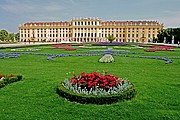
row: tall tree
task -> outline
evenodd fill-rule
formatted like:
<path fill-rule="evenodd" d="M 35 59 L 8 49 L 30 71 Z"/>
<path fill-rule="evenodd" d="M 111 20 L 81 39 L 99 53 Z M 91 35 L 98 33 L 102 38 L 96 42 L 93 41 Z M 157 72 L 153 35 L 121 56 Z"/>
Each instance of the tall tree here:
<path fill-rule="evenodd" d="M 8 32 L 5 30 L 0 30 L 0 40 L 5 41 L 3 40 L 7 40 Z"/>
<path fill-rule="evenodd" d="M 108 41 L 110 41 L 111 44 L 113 40 L 114 42 L 115 38 L 112 36 L 114 35 L 110 35 L 107 37 Z"/>
<path fill-rule="evenodd" d="M 18 41 L 19 41 L 20 37 L 20 33 L 16 33 L 15 36 L 15 40 Z"/>
<path fill-rule="evenodd" d="M 8 33 L 7 40 L 14 41 L 15 34 L 14 33 L 10 33 L 9 35 Z"/>
<path fill-rule="evenodd" d="M 178 44 L 177 43 L 179 40 L 180 42 L 180 28 L 167 28 L 169 29 L 164 29 L 160 31 L 159 30 L 158 39 L 160 42 L 163 42 L 165 37 L 166 37 L 166 41 L 167 43 L 171 43 L 172 39 L 172 36 L 174 36 L 174 43 Z"/>

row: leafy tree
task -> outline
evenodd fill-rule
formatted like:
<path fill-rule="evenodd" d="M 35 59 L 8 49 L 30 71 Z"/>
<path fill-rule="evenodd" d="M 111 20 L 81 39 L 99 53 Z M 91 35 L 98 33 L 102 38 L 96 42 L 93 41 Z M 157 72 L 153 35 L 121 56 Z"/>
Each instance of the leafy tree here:
<path fill-rule="evenodd" d="M 108 41 L 110 41 L 111 44 L 113 40 L 114 40 L 116 39 L 112 36 L 114 35 L 110 35 L 107 37 Z"/>
<path fill-rule="evenodd" d="M 5 41 L 3 40 L 7 40 L 8 32 L 5 30 L 0 30 L 0 40 Z"/>
<path fill-rule="evenodd" d="M 172 39 L 172 36 L 174 36 L 174 43 L 178 44 L 177 43 L 179 39 L 180 41 L 180 28 L 167 28 L 169 29 L 164 29 L 158 32 L 158 39 L 161 43 L 162 42 L 164 41 L 164 37 L 166 37 L 166 41 L 167 43 L 171 43 Z"/>
<path fill-rule="evenodd" d="M 15 39 L 17 42 L 20 38 L 20 33 L 16 33 L 15 35 Z"/>
<path fill-rule="evenodd" d="M 10 33 L 9 35 L 8 33 L 7 40 L 15 41 L 14 40 L 15 34 L 14 33 Z"/>

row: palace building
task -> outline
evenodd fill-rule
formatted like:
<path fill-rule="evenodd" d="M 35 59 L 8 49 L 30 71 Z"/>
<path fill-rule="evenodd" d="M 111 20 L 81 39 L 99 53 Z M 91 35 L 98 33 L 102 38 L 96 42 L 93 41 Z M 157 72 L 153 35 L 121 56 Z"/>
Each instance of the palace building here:
<path fill-rule="evenodd" d="M 82 18 L 78 19 L 73 19 L 69 22 L 28 22 L 24 24 L 19 26 L 20 40 L 21 41 L 29 41 L 48 42 L 46 41 L 61 42 L 65 41 L 72 42 L 100 42 L 107 41 L 107 37 L 112 34 L 114 38 L 115 36 L 115 41 L 122 42 L 150 42 L 154 39 L 152 38 L 157 38 L 158 31 L 162 29 L 163 29 L 163 25 L 156 21 L 103 21 L 99 19 L 93 18 Z"/>

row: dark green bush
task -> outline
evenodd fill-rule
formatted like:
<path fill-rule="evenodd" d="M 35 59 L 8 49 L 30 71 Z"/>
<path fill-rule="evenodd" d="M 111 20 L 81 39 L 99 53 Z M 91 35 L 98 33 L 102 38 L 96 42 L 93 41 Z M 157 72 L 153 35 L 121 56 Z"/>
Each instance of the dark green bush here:
<path fill-rule="evenodd" d="M 0 88 L 4 87 L 5 85 L 4 81 L 2 81 L 4 80 L 0 81 Z"/>
<path fill-rule="evenodd" d="M 84 104 L 110 104 L 121 101 L 132 99 L 135 95 L 136 94 L 135 87 L 133 84 L 132 87 L 127 90 L 123 92 L 121 92 L 117 94 L 101 96 L 99 95 L 88 95 L 75 93 L 63 87 L 62 82 L 58 85 L 57 89 L 57 93 L 61 96 L 67 99 L 72 102 L 76 102 Z"/>
<path fill-rule="evenodd" d="M 22 75 L 14 75 L 13 77 L 5 76 L 5 78 L 4 79 L 0 81 L 0 88 L 4 87 L 5 86 L 14 82 L 16 82 L 22 80 Z"/>

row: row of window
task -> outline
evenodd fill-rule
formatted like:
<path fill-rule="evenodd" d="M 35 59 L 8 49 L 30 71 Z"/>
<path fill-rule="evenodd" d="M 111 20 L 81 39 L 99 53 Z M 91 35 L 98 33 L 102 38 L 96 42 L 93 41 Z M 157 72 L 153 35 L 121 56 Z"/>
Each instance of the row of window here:
<path fill-rule="evenodd" d="M 98 37 L 97 34 L 98 33 L 76 33 L 75 32 L 74 37 Z M 58 34 L 50 34 L 49 33 L 49 37 L 65 37 L 71 36 L 71 34 L 59 34 L 60 35 L 58 36 Z M 128 34 L 127 38 L 128 36 L 130 39 L 130 37 L 134 38 L 134 37 L 138 38 L 139 36 L 139 34 Z M 103 34 L 99 33 L 99 37 L 107 37 L 111 35 L 109 34 Z M 46 34 L 37 34 L 37 37 L 48 37 L 48 35 Z M 117 39 L 118 38 L 121 37 L 125 37 L 125 34 L 116 34 Z M 30 37 L 30 34 L 24 34 L 24 36 L 23 35 L 22 33 L 21 36 L 22 37 L 26 37 Z M 151 34 L 148 34 L 148 38 L 153 37 L 155 37 L 155 34 L 152 34 L 152 37 Z M 145 36 L 145 34 L 140 34 L 142 35 L 140 36 L 144 38 Z"/>
<path fill-rule="evenodd" d="M 114 31 L 112 30 L 121 31 L 121 30 L 125 31 L 125 28 L 99 28 L 100 31 L 101 30 L 107 30 L 111 31 L 109 30 Z M 55 29 L 53 28 L 54 29 L 49 29 L 51 33 L 52 30 L 53 32 L 56 31 L 57 33 L 58 30 L 63 31 L 61 30 L 65 31 L 64 30 L 68 31 L 68 29 L 70 33 L 70 29 L 66 28 Z M 97 30 L 98 28 L 74 28 L 74 30 Z M 43 32 L 44 31 L 45 32 L 49 30 L 46 29 L 37 29 L 38 32 L 41 32 L 39 31 Z M 135 29 L 135 28 L 129 28 L 128 27 L 128 32 L 132 31 L 133 33 Z M 26 32 L 29 33 L 30 31 L 30 29 L 26 29 L 28 30 L 24 29 L 25 34 Z M 147 29 L 150 31 L 152 30 L 155 31 L 156 30 L 154 27 L 153 29 L 151 28 Z M 142 30 L 145 30 L 145 28 L 142 28 Z M 23 33 L 23 30 L 21 30 L 21 33 Z M 136 28 L 137 31 L 138 29 L 139 31 L 139 28 Z M 158 31 L 160 29 L 158 28 L 157 28 Z M 34 31 L 34 29 L 31 30 Z"/>
<path fill-rule="evenodd" d="M 73 22 L 74 24 L 72 25 L 98 25 L 100 23 L 96 21 L 84 21 L 86 22 L 80 21 L 82 22 L 78 21 Z"/>
<path fill-rule="evenodd" d="M 135 34 L 128 34 L 128 37 L 135 37 Z M 142 34 L 141 37 L 145 37 L 145 34 Z M 149 39 L 151 36 L 151 34 L 148 34 Z M 136 37 L 139 37 L 139 34 L 136 34 Z M 152 34 L 152 37 L 155 37 L 155 34 Z M 117 38 L 118 33 L 116 36 Z M 121 35 L 121 34 L 120 33 L 120 35 Z"/>

